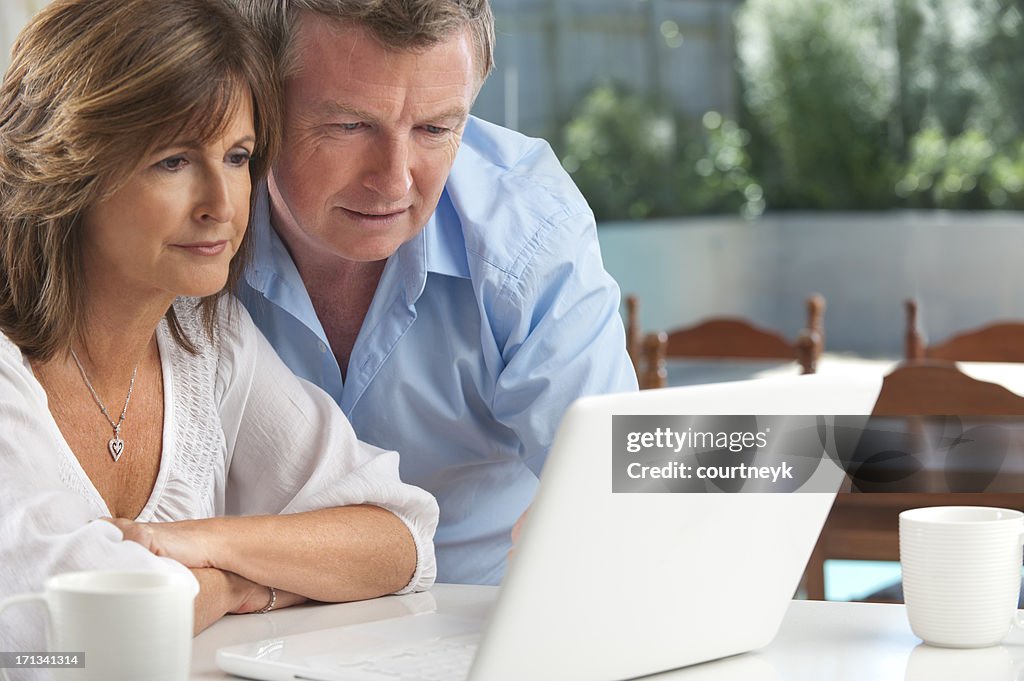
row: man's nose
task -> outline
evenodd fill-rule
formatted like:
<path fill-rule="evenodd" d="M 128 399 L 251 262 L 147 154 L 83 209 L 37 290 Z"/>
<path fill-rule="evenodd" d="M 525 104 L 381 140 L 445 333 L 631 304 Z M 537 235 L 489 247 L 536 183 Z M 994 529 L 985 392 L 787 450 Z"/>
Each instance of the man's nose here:
<path fill-rule="evenodd" d="M 405 139 L 391 139 L 378 150 L 378 154 L 373 163 L 371 169 L 364 178 L 364 185 L 388 202 L 397 202 L 406 197 L 412 187 L 412 178 L 410 168 L 410 160 L 409 141 Z"/>

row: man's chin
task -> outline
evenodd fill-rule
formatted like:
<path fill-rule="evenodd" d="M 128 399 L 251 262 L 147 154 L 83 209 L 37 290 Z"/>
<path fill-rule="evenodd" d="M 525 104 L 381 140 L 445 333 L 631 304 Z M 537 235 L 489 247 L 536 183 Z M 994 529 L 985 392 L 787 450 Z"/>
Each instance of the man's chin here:
<path fill-rule="evenodd" d="M 349 223 L 343 228 L 338 230 L 335 234 L 344 234 L 344 238 L 329 244 L 324 244 L 338 256 L 353 262 L 373 262 L 387 259 L 392 255 L 405 243 L 415 238 L 423 229 L 411 230 L 406 226 L 394 226 L 390 229 L 385 230 L 365 229 L 360 226 Z"/>
<path fill-rule="evenodd" d="M 365 263 L 377 262 L 388 258 L 395 253 L 403 243 L 393 241 L 387 244 L 374 244 L 366 243 L 341 245 L 332 249 L 337 256 L 350 262 Z"/>

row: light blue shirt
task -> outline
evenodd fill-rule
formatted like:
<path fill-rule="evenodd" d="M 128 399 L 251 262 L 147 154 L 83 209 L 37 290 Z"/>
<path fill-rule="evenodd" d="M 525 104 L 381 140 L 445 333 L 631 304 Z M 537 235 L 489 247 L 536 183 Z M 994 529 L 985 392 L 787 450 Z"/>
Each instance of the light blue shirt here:
<path fill-rule="evenodd" d="M 345 381 L 289 251 L 271 227 L 269 201 L 265 187 L 258 196 L 253 221 L 254 259 L 239 292 L 253 319 L 295 373 L 325 389 L 345 411 L 361 440 L 401 453 L 401 479 L 430 491 L 439 501 L 442 516 L 435 538 L 439 582 L 496 584 L 503 576 L 512 526 L 531 502 L 560 418 L 573 399 L 588 394 L 636 390 L 637 383 L 625 347 L 618 286 L 602 266 L 593 214 L 547 144 L 471 117 L 437 210 L 419 235 L 402 245 L 389 259 L 354 346 Z"/>

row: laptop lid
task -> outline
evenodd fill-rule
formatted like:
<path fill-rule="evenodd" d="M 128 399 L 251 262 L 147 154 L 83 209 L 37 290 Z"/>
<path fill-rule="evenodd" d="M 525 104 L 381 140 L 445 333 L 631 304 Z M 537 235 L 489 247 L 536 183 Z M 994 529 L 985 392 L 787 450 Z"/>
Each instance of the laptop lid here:
<path fill-rule="evenodd" d="M 574 403 L 564 416 L 542 475 L 540 488 L 468 677 L 472 681 L 618 681 L 744 652 L 767 644 L 774 637 L 844 475 L 819 452 L 803 453 L 822 461 L 805 486 L 828 491 L 792 493 L 667 492 L 658 479 L 646 492 L 613 491 L 617 466 L 622 469 L 621 451 L 616 455 L 615 428 L 650 427 L 653 422 L 629 418 L 688 415 L 792 415 L 869 414 L 881 387 L 881 379 L 839 379 L 817 375 L 682 387 L 584 398 Z M 221 668 L 255 678 L 324 678 L 336 637 L 310 632 L 275 641 L 273 656 L 258 644 L 221 649 L 217 656 Z M 345 654 L 351 653 L 360 626 L 373 626 L 378 643 L 381 629 L 409 630 L 401 618 L 343 628 Z M 761 447 L 753 467 L 779 471 L 787 448 Z M 747 429 L 779 427 L 778 420 L 750 420 Z M 764 480 L 744 480 L 745 489 L 771 489 Z M 451 621 L 439 621 L 437 634 L 451 633 Z M 416 629 L 433 626 L 422 614 Z M 725 481 L 702 482 L 732 489 Z"/>
<path fill-rule="evenodd" d="M 504 582 L 499 603 L 482 642 L 470 678 L 474 681 L 554 680 L 607 681 L 631 678 L 751 650 L 768 644 L 779 627 L 844 474 L 823 455 L 812 488 L 830 491 L 817 493 L 613 493 L 613 422 L 626 415 L 752 415 L 869 414 L 881 387 L 881 379 L 841 380 L 818 375 L 704 385 L 587 398 L 574 403 L 563 419 L 520 545 Z M 772 455 L 780 461 L 795 453 L 782 448 Z M 796 452 L 816 456 L 823 452 Z"/>

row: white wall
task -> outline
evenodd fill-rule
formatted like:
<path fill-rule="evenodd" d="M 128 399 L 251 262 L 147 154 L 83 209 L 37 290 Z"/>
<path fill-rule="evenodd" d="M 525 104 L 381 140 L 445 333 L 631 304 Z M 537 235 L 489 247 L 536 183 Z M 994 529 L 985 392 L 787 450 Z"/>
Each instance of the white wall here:
<path fill-rule="evenodd" d="M 699 218 L 602 225 L 599 232 L 606 267 L 619 282 L 624 294 L 636 293 L 641 299 L 641 319 L 645 329 L 669 328 L 717 314 L 739 314 L 793 335 L 805 322 L 803 299 L 811 292 L 821 292 L 827 298 L 826 326 L 828 350 L 875 356 L 901 356 L 904 325 L 903 299 L 912 295 L 921 299 L 921 319 L 929 337 L 938 341 L 951 333 L 999 318 L 1024 318 L 1024 213 L 956 213 L 939 211 L 848 214 L 777 214 L 749 223 L 733 217 Z"/>

